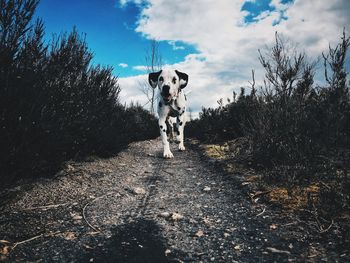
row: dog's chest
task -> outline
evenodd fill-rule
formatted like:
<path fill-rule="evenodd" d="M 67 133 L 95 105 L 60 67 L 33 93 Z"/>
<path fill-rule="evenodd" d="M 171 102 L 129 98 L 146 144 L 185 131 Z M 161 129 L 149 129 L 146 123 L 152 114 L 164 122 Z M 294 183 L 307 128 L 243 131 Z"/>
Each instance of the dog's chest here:
<path fill-rule="evenodd" d="M 182 101 L 175 100 L 168 104 L 170 110 L 169 111 L 168 116 L 173 117 L 177 117 L 181 115 L 185 112 L 185 105 L 182 105 L 184 104 L 180 102 Z"/>

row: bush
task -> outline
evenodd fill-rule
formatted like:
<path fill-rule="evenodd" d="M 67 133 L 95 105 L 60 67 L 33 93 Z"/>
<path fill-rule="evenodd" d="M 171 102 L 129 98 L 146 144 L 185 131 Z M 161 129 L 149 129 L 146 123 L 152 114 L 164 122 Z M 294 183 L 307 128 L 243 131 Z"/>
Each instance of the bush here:
<path fill-rule="evenodd" d="M 255 160 L 267 166 L 274 164 L 293 164 L 306 161 L 310 162 L 317 161 L 319 156 L 327 155 L 334 150 L 349 145 L 350 131 L 350 105 L 349 88 L 344 67 L 346 52 L 350 42 L 349 38 L 342 36 L 342 42 L 334 49 L 330 48 L 329 55 L 324 57 L 327 85 L 323 87 L 314 87 L 315 63 L 308 62 L 305 54 L 290 51 L 276 33 L 276 42 L 271 51 L 265 54 L 260 53 L 259 59 L 266 72 L 264 86 L 257 92 L 254 87 L 249 95 L 245 95 L 243 88 L 238 99 L 226 105 L 213 109 L 203 109 L 198 120 L 194 120 L 189 126 L 189 134 L 204 141 L 215 142 L 230 140 L 243 136 L 249 137 L 253 143 L 253 154 Z M 331 76 L 327 75 L 330 68 Z"/>
<path fill-rule="evenodd" d="M 345 190 L 349 186 L 348 171 L 350 160 L 350 101 L 349 84 L 345 67 L 346 52 L 350 44 L 350 39 L 346 37 L 344 33 L 339 44 L 334 48 L 329 47 L 329 55 L 323 55 L 326 82 L 322 87 L 314 85 L 315 64 L 308 61 L 306 54 L 298 52 L 294 49 L 288 47 L 288 43 L 276 34 L 276 41 L 274 46 L 265 53 L 259 51 L 259 59 L 265 70 L 265 78 L 263 86 L 256 90 L 253 82 L 252 92 L 246 96 L 243 90 L 238 99 L 215 109 L 203 109 L 198 120 L 192 121 L 189 125 L 189 134 L 205 142 L 218 143 L 244 137 L 250 141 L 244 145 L 249 148 L 248 160 L 257 167 L 265 168 L 266 182 L 272 179 L 289 184 L 319 180 L 330 184 L 327 189 L 322 188 L 323 195 L 321 199 L 323 203 L 327 200 L 331 203 L 339 206 L 350 206 L 349 195 Z"/>
<path fill-rule="evenodd" d="M 41 170 L 54 169 L 63 161 L 72 158 L 82 157 L 91 153 L 105 154 L 118 151 L 129 142 L 157 136 L 157 127 L 154 117 L 140 107 L 133 106 L 128 109 L 117 101 L 120 90 L 117 80 L 112 74 L 112 67 L 91 66 L 92 55 L 83 36 L 74 29 L 71 33 L 62 35 L 47 44 L 43 42 L 44 26 L 41 21 L 31 22 L 38 0 L 15 1 L 11 0 L 0 0 L 0 116 L 1 120 L 0 133 L 0 168 L 4 175 L 16 171 L 21 175 L 36 173 Z"/>
<path fill-rule="evenodd" d="M 244 136 L 249 128 L 252 121 L 251 119 L 254 115 L 253 111 L 257 111 L 259 105 L 253 91 L 250 95 L 245 95 L 245 91 L 242 87 L 240 95 L 236 101 L 234 97 L 232 102 L 224 106 L 222 100 L 218 101 L 220 107 L 214 108 L 203 108 L 199 115 L 199 119 L 192 120 L 186 127 L 187 133 L 190 137 L 194 137 L 205 142 L 222 142 Z"/>

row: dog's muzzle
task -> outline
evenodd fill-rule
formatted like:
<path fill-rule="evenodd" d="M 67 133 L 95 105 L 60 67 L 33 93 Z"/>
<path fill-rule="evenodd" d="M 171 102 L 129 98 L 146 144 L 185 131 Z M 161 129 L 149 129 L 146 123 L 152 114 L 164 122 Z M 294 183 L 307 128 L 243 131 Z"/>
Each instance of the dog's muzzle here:
<path fill-rule="evenodd" d="M 164 85 L 162 88 L 161 94 L 162 98 L 166 101 L 170 101 L 171 99 L 171 95 L 169 91 L 170 91 L 170 86 L 168 85 Z"/>
<path fill-rule="evenodd" d="M 172 97 L 170 94 L 168 95 L 162 95 L 163 100 L 167 103 L 171 101 Z"/>

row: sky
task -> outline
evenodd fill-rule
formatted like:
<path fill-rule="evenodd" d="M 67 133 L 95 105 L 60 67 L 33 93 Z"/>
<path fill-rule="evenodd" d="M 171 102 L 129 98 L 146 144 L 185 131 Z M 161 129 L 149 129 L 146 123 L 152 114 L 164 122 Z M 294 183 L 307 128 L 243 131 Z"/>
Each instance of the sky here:
<path fill-rule="evenodd" d="M 305 51 L 311 60 L 318 60 L 322 53 L 327 51 L 329 44 L 334 45 L 338 43 L 344 27 L 350 25 L 350 0 L 198 0 L 41 0 L 35 15 L 43 19 L 46 27 L 46 38 L 50 39 L 52 35 L 71 31 L 75 25 L 79 32 L 86 34 L 87 43 L 94 55 L 93 64 L 112 65 L 114 75 L 118 77 L 121 89 L 120 100 L 124 103 L 136 102 L 147 106 L 147 99 L 140 87 L 147 79 L 145 55 L 152 39 L 157 39 L 164 66 L 184 72 L 189 75 L 189 83 L 186 89 L 189 94 L 189 107 L 195 116 L 204 107 L 215 107 L 220 98 L 232 98 L 232 92 L 239 93 L 240 87 L 248 87 L 251 76 L 251 69 L 255 70 L 257 83 L 261 82 L 264 75 L 258 60 L 258 49 L 265 49 L 274 43 L 275 31 L 297 46 L 300 51 Z"/>

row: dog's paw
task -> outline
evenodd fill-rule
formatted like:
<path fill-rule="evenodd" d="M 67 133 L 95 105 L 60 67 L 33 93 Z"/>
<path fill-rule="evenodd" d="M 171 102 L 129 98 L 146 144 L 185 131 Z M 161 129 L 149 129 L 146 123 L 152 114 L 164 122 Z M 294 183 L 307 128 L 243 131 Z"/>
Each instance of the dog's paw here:
<path fill-rule="evenodd" d="M 185 146 L 182 144 L 181 143 L 178 147 L 179 151 L 185 151 Z"/>
<path fill-rule="evenodd" d="M 172 151 L 164 151 L 163 156 L 165 159 L 170 159 L 174 157 L 172 153 L 170 152 Z"/>

